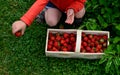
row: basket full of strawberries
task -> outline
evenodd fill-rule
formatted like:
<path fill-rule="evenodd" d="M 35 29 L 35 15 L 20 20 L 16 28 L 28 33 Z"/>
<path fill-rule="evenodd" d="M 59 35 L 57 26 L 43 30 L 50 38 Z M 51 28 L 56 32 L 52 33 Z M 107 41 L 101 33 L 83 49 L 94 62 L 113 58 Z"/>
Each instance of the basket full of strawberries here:
<path fill-rule="evenodd" d="M 109 32 L 107 31 L 97 31 L 85 30 L 69 29 L 48 29 L 47 32 L 46 42 L 46 46 L 45 50 L 46 56 L 56 57 L 71 58 L 79 58 L 96 59 L 101 58 L 104 53 L 104 51 L 107 47 L 109 44 L 108 37 L 109 39 Z"/>

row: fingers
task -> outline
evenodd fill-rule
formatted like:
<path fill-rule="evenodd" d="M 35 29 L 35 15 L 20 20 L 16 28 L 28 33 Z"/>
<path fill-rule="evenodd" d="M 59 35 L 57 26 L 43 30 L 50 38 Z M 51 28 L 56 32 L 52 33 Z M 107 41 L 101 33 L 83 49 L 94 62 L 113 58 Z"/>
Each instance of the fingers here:
<path fill-rule="evenodd" d="M 15 35 L 16 32 L 21 31 L 22 35 L 23 35 L 26 28 L 26 24 L 22 21 L 15 21 L 12 25 L 12 33 Z"/>
<path fill-rule="evenodd" d="M 72 9 L 68 9 L 67 14 L 67 18 L 65 22 L 65 23 L 70 24 L 72 24 L 74 20 L 74 10 Z"/>
<path fill-rule="evenodd" d="M 14 23 L 12 26 L 12 33 L 14 34 L 19 31 L 19 29 Z"/>
<path fill-rule="evenodd" d="M 67 16 L 67 18 L 65 22 L 66 23 L 68 24 L 72 24 L 74 21 L 74 13 L 73 15 Z"/>

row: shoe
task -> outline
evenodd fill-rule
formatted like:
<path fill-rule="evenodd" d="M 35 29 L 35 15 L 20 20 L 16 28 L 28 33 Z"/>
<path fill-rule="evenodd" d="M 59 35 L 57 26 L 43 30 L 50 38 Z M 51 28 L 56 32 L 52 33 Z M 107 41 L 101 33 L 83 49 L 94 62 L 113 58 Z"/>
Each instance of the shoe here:
<path fill-rule="evenodd" d="M 39 23 L 45 23 L 45 13 L 46 9 L 42 9 L 44 10 L 38 15 L 37 14 L 36 21 Z"/>

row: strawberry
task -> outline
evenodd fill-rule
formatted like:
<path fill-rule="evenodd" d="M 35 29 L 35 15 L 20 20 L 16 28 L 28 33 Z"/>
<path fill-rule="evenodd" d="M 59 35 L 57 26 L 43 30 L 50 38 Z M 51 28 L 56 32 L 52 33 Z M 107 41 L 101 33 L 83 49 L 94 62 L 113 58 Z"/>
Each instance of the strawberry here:
<path fill-rule="evenodd" d="M 96 52 L 92 49 L 91 48 L 90 53 L 94 53 Z"/>
<path fill-rule="evenodd" d="M 73 37 L 77 36 L 73 33 L 70 33 L 71 38 L 72 37 Z"/>
<path fill-rule="evenodd" d="M 93 35 L 93 37 L 96 41 L 98 38 L 98 36 L 97 35 Z"/>
<path fill-rule="evenodd" d="M 61 43 L 63 45 L 66 41 L 63 39 L 61 39 L 60 41 L 60 45 Z"/>
<path fill-rule="evenodd" d="M 87 42 L 90 43 L 91 43 L 91 40 L 89 38 Z"/>
<path fill-rule="evenodd" d="M 82 38 L 84 39 L 83 40 L 87 42 L 88 41 L 88 37 L 86 36 Z"/>
<path fill-rule="evenodd" d="M 88 38 L 92 39 L 93 37 L 93 35 L 92 34 L 88 34 Z"/>
<path fill-rule="evenodd" d="M 72 51 L 72 46 L 70 45 L 67 46 L 68 50 L 68 51 Z"/>
<path fill-rule="evenodd" d="M 99 45 L 99 42 L 97 41 L 95 41 L 95 46 Z"/>
<path fill-rule="evenodd" d="M 48 45 L 47 49 L 48 47 L 48 50 L 52 49 L 52 45 Z"/>
<path fill-rule="evenodd" d="M 83 48 L 82 44 L 80 49 L 84 49 L 84 46 Z"/>
<path fill-rule="evenodd" d="M 62 51 L 66 51 L 65 52 L 68 50 L 67 47 L 62 47 Z"/>
<path fill-rule="evenodd" d="M 82 33 L 82 37 L 85 37 L 86 35 L 83 31 Z"/>
<path fill-rule="evenodd" d="M 60 41 L 61 40 L 61 36 L 59 35 L 57 35 L 56 38 L 57 41 Z"/>
<path fill-rule="evenodd" d="M 54 44 L 55 48 L 56 47 L 60 46 L 59 42 L 57 41 L 55 41 Z"/>
<path fill-rule="evenodd" d="M 60 51 L 55 47 L 54 48 L 53 46 L 52 51 Z"/>
<path fill-rule="evenodd" d="M 82 42 L 82 44 L 85 48 L 87 45 L 87 43 L 86 42 Z"/>
<path fill-rule="evenodd" d="M 90 44 L 91 47 L 94 47 L 95 45 L 92 41 Z"/>
<path fill-rule="evenodd" d="M 70 41 L 75 42 L 76 41 L 75 37 L 70 37 Z"/>
<path fill-rule="evenodd" d="M 109 38 L 107 37 L 109 36 L 105 35 L 103 36 L 104 40 L 107 40 Z"/>
<path fill-rule="evenodd" d="M 93 42 L 94 44 L 95 40 L 94 38 L 93 38 L 91 38 L 91 42 Z"/>
<path fill-rule="evenodd" d="M 66 43 L 64 43 L 63 46 L 67 47 L 69 45 Z"/>
<path fill-rule="evenodd" d="M 63 33 L 63 37 L 66 38 L 70 37 L 69 36 L 69 34 L 67 33 Z"/>
<path fill-rule="evenodd" d="M 96 47 L 97 49 L 101 49 L 102 47 L 102 45 L 97 45 Z"/>
<path fill-rule="evenodd" d="M 15 33 L 15 35 L 16 37 L 20 37 L 22 35 L 21 31 L 19 31 Z"/>
<path fill-rule="evenodd" d="M 92 51 L 91 50 L 91 49 L 88 45 L 86 48 L 87 53 L 88 52 Z"/>
<path fill-rule="evenodd" d="M 52 36 L 51 35 L 50 40 L 54 40 L 53 41 L 56 39 L 54 38 L 56 37 Z"/>
<path fill-rule="evenodd" d="M 48 40 L 48 45 L 53 45 L 53 41 L 52 40 Z"/>
<path fill-rule="evenodd" d="M 51 32 L 49 32 L 49 37 L 53 36 L 53 33 Z"/>
<path fill-rule="evenodd" d="M 67 43 L 69 43 L 70 39 L 68 38 L 66 38 L 65 41 Z"/>

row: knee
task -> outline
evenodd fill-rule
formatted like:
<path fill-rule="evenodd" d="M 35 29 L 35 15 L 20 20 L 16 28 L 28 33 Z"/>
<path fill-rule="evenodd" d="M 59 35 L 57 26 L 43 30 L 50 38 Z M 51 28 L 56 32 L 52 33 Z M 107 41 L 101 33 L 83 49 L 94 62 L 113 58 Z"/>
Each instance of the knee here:
<path fill-rule="evenodd" d="M 75 14 L 75 18 L 82 18 L 85 14 L 85 8 L 81 9 L 78 13 Z"/>
<path fill-rule="evenodd" d="M 45 22 L 51 27 L 53 27 L 57 25 L 57 22 L 56 21 L 52 19 L 49 19 Z"/>

